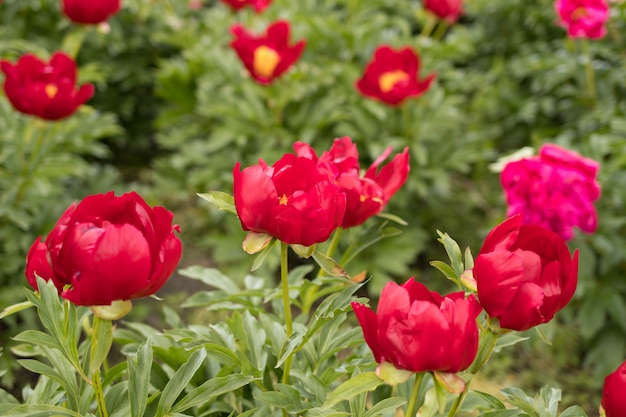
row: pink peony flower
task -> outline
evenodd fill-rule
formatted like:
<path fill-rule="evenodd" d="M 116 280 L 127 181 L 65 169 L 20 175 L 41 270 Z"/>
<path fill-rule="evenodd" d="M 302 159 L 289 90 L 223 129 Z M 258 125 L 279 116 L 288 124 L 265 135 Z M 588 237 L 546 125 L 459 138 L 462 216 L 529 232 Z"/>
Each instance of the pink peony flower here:
<path fill-rule="evenodd" d="M 572 38 L 581 38 L 598 39 L 603 38 L 606 34 L 605 24 L 609 17 L 609 8 L 605 0 L 556 0 L 555 5 L 556 12 L 559 16 L 561 25 L 567 28 L 568 36 Z"/>
<path fill-rule="evenodd" d="M 572 230 L 575 226 L 588 233 L 594 232 L 597 227 L 597 215 L 593 202 L 600 197 L 600 187 L 596 180 L 599 165 L 596 161 L 583 157 L 575 152 L 548 143 L 541 148 L 539 156 L 518 160 L 507 164 L 501 174 L 501 182 L 505 192 L 508 205 L 507 216 L 522 214 L 526 224 L 536 224 L 552 230 L 560 235 L 563 239 L 568 240 L 575 236 Z"/>

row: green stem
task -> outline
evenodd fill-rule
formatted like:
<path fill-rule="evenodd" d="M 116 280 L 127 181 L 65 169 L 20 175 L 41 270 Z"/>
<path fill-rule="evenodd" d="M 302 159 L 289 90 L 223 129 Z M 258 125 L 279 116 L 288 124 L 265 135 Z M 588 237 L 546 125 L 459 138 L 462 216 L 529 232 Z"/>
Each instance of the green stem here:
<path fill-rule="evenodd" d="M 439 20 L 439 23 L 433 35 L 433 39 L 437 40 L 438 41 L 442 40 L 447 30 L 449 25 L 446 20 Z"/>
<path fill-rule="evenodd" d="M 42 146 L 47 137 L 48 129 L 48 123 L 38 119 L 32 118 L 25 130 L 25 134 L 23 141 L 27 143 L 26 149 L 24 150 L 23 159 L 24 164 L 21 169 L 19 183 L 14 202 L 15 207 L 19 206 L 26 190 L 26 186 L 39 163 Z M 30 153 L 27 160 L 25 152 Z"/>
<path fill-rule="evenodd" d="M 583 52 L 585 55 L 585 67 L 587 93 L 595 102 L 596 96 L 595 77 L 592 62 L 592 57 L 588 39 L 582 39 L 582 44 Z"/>
<path fill-rule="evenodd" d="M 406 412 L 405 417 L 414 417 L 416 412 L 417 402 L 422 381 L 424 377 L 425 373 L 421 372 L 415 374 L 415 379 L 413 389 L 409 401 Z"/>
<path fill-rule="evenodd" d="M 288 275 L 288 245 L 281 241 L 281 259 L 280 263 L 281 267 L 281 274 L 282 294 L 286 327 L 286 334 L 288 338 L 293 334 L 293 326 L 290 301 Z M 293 353 L 287 357 L 283 373 L 282 382 L 287 384 L 289 380 L 289 376 L 291 365 L 293 358 Z"/>
<path fill-rule="evenodd" d="M 108 417 L 108 415 L 101 379 L 100 370 L 100 366 L 98 366 L 92 375 L 91 379 L 96 399 L 98 409 L 100 417 Z M 91 357 L 95 356 L 96 347 L 98 343 L 99 328 L 103 320 L 96 316 L 94 316 L 91 337 Z"/>
<path fill-rule="evenodd" d="M 425 38 L 430 36 L 437 23 L 437 19 L 433 14 L 429 13 L 427 15 L 427 20 L 419 36 L 421 38 Z"/>

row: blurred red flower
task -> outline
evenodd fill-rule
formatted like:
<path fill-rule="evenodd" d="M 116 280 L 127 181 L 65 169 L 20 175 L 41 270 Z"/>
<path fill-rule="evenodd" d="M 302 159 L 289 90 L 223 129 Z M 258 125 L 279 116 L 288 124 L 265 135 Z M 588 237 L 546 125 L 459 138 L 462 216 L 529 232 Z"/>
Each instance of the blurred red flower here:
<path fill-rule="evenodd" d="M 84 84 L 76 91 L 76 82 L 77 76 L 76 63 L 68 56 L 61 52 L 55 52 L 47 64 L 32 54 L 28 54 L 21 57 L 15 65 L 5 60 L 0 60 L 0 69 L 5 73 L 4 90 L 8 98 L 16 110 L 26 114 L 37 116 L 49 120 L 58 120 L 69 116 L 75 112 L 77 108 L 91 98 L 94 93 L 94 86 L 90 84 Z"/>
<path fill-rule="evenodd" d="M 278 21 L 271 24 L 267 29 L 265 34 L 257 36 L 247 31 L 240 25 L 235 25 L 230 29 L 235 38 L 230 45 L 235 51 L 252 77 L 261 84 L 268 84 L 288 70 L 300 57 L 304 49 L 306 41 L 302 40 L 293 45 L 289 45 L 290 31 L 290 24 L 285 21 Z"/>
<path fill-rule="evenodd" d="M 626 412 L 626 397 L 624 394 L 626 391 L 626 362 L 624 362 L 612 373 L 608 375 L 605 379 L 602 394 L 601 405 L 605 413 L 605 417 L 623 417 Z"/>
<path fill-rule="evenodd" d="M 463 0 L 424 0 L 423 7 L 438 17 L 447 21 L 452 24 L 457 21 L 459 16 L 462 12 Z"/>
<path fill-rule="evenodd" d="M 556 0 L 555 4 L 555 8 L 560 20 L 560 24 L 567 28 L 568 36 L 572 38 L 583 38 L 596 39 L 603 38 L 606 34 L 606 30 L 605 25 L 609 18 L 609 8 L 607 3 L 603 0 Z"/>
<path fill-rule="evenodd" d="M 261 12 L 265 9 L 270 5 L 272 0 L 222 0 L 222 2 L 228 5 L 233 9 L 237 11 L 245 7 L 253 7 L 257 13 Z"/>
<path fill-rule="evenodd" d="M 505 220 L 488 234 L 476 259 L 473 271 L 480 303 L 490 317 L 499 318 L 501 328 L 522 331 L 551 320 L 555 314 L 567 305 L 573 296 L 577 285 L 578 267 L 578 250 L 572 258 L 565 242 L 558 234 L 539 226 L 522 224 L 522 218 L 518 215 Z"/>
<path fill-rule="evenodd" d="M 526 158 L 508 163 L 501 173 L 501 182 L 505 192 L 508 205 L 507 215 L 523 214 L 524 223 L 539 225 L 552 230 L 560 235 L 563 239 L 568 240 L 574 237 L 573 227 L 577 226 L 586 233 L 593 233 L 597 227 L 597 215 L 593 202 L 600 197 L 600 187 L 596 180 L 599 165 L 596 161 L 585 158 L 575 152 L 547 143 L 541 149 L 538 157 Z"/>
<path fill-rule="evenodd" d="M 121 6 L 121 0 L 62 0 L 62 5 L 63 13 L 71 20 L 76 23 L 85 24 L 98 24 L 106 21 L 120 10 Z"/>
<path fill-rule="evenodd" d="M 352 307 L 362 328 L 365 341 L 372 351 L 377 363 L 390 362 L 395 368 L 414 372 L 437 371 L 453 373 L 465 370 L 473 361 L 477 353 L 479 337 L 476 319 L 482 309 L 472 294 L 466 299 L 463 292 L 457 292 L 444 296 L 430 291 L 422 284 L 411 278 L 401 286 L 393 282 L 387 283 L 382 291 L 376 313 L 364 305 L 353 302 Z"/>
<path fill-rule="evenodd" d="M 330 235 L 341 223 L 345 211 L 346 197 L 335 184 L 335 173 L 330 165 L 317 164 L 311 159 L 290 154 L 286 154 L 271 167 L 262 160 L 257 164 L 241 170 L 238 162 L 234 169 L 234 199 L 237 212 L 244 230 L 268 234 L 285 243 L 308 246 L 326 241 Z"/>
<path fill-rule="evenodd" d="M 378 166 L 392 153 L 392 147 L 387 148 L 366 171 L 364 176 L 360 177 L 359 157 L 356 145 L 349 137 L 342 137 L 335 140 L 329 151 L 324 152 L 319 159 L 320 163 L 333 165 L 338 173 L 336 183 L 342 191 L 346 193 L 347 199 L 346 211 L 341 226 L 345 228 L 353 227 L 361 224 L 371 217 L 381 212 L 394 194 L 398 191 L 407 180 L 410 169 L 408 148 L 404 149 L 402 153 L 396 154 L 391 161 L 378 171 Z M 318 161 L 316 153 L 309 145 L 302 142 L 296 142 L 294 148 L 297 154 Z"/>
<path fill-rule="evenodd" d="M 367 64 L 363 76 L 356 82 L 356 87 L 363 95 L 377 99 L 390 105 L 398 105 L 410 97 L 417 97 L 424 93 L 430 86 L 436 75 L 432 74 L 423 79 L 418 78 L 420 67 L 419 57 L 411 48 L 407 47 L 397 50 L 387 46 L 381 46 L 375 51 L 373 59 Z"/>
<path fill-rule="evenodd" d="M 174 232 L 179 230 L 178 225 L 172 225 L 172 213 L 160 206 L 151 208 L 135 191 L 118 197 L 111 193 L 92 195 L 69 207 L 62 215 L 43 243 L 39 237 L 28 252 L 25 275 L 32 288 L 37 288 L 35 274 L 46 280 L 52 280 L 62 296 L 77 305 L 93 306 L 108 305 L 117 300 L 128 300 L 151 295 L 160 289 L 174 271 L 180 259 L 182 248 L 180 240 Z"/>

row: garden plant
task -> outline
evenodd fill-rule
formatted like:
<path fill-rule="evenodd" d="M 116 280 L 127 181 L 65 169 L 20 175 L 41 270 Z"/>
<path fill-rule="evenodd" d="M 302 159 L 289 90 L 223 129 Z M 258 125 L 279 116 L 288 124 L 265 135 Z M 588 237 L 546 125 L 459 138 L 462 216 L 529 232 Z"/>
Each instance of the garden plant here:
<path fill-rule="evenodd" d="M 626 416 L 626 230 L 624 177 L 626 170 L 625 3 L 603 0 L 142 0 L 0 0 L 0 127 L 0 416 L 320 416 L 438 416 L 541 417 Z"/>

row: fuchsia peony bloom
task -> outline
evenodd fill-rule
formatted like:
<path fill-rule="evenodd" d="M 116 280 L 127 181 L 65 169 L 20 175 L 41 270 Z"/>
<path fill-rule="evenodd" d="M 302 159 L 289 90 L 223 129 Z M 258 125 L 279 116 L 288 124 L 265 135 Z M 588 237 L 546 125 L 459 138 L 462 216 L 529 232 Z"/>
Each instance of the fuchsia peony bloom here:
<path fill-rule="evenodd" d="M 411 278 L 401 286 L 393 282 L 386 284 L 382 291 L 376 312 L 361 304 L 354 302 L 351 305 L 362 328 L 364 339 L 372 351 L 377 363 L 387 362 L 393 364 L 394 368 L 415 372 L 436 371 L 453 373 L 464 370 L 471 365 L 477 353 L 479 337 L 476 319 L 482 309 L 472 294 L 466 299 L 463 292 L 457 292 L 444 296 L 430 291 L 422 284 Z"/>
<path fill-rule="evenodd" d="M 527 158 L 508 163 L 501 174 L 501 182 L 506 194 L 508 207 L 507 215 L 522 214 L 526 224 L 536 224 L 554 231 L 566 240 L 571 239 L 574 235 L 572 228 L 576 226 L 588 233 L 595 232 L 597 225 L 597 216 L 593 203 L 600 196 L 600 187 L 596 180 L 599 164 L 595 161 L 583 157 L 576 153 L 552 144 L 542 146 L 538 157 Z"/>
<path fill-rule="evenodd" d="M 559 16 L 561 25 L 567 28 L 568 36 L 572 38 L 581 38 L 598 39 L 604 37 L 606 34 L 605 24 L 609 18 L 609 8 L 607 3 L 603 0 L 556 0 L 555 5 L 556 12 Z"/>
<path fill-rule="evenodd" d="M 410 169 L 408 148 L 404 149 L 402 153 L 396 154 L 391 161 L 378 171 L 379 165 L 391 154 L 392 148 L 387 148 L 366 171 L 364 176 L 360 177 L 359 155 L 356 146 L 349 137 L 342 137 L 335 140 L 330 150 L 323 153 L 319 160 L 314 151 L 309 145 L 298 141 L 294 146 L 296 153 L 301 156 L 305 156 L 324 164 L 329 163 L 335 167 L 338 174 L 336 182 L 341 191 L 345 192 L 347 197 L 346 210 L 341 226 L 345 228 L 353 227 L 361 224 L 371 217 L 381 212 L 394 194 L 398 191 L 407 180 Z"/>
<path fill-rule="evenodd" d="M 256 81 L 262 84 L 269 84 L 288 70 L 300 57 L 304 49 L 306 42 L 302 40 L 292 45 L 289 44 L 290 32 L 290 24 L 285 21 L 277 21 L 269 26 L 264 35 L 256 35 L 252 34 L 239 24 L 232 26 L 231 31 L 235 38 L 231 43 L 231 45 L 250 74 Z"/>
<path fill-rule="evenodd" d="M 606 417 L 624 417 L 626 414 L 626 397 L 624 394 L 626 391 L 626 362 L 624 362 L 612 373 L 605 378 L 602 395 L 601 406 L 604 411 Z"/>
<path fill-rule="evenodd" d="M 380 47 L 375 51 L 373 59 L 367 64 L 363 76 L 357 81 L 356 86 L 360 93 L 365 96 L 374 98 L 393 106 L 400 104 L 409 97 L 417 97 L 423 94 L 430 86 L 436 75 L 432 74 L 422 79 L 418 78 L 420 67 L 419 57 L 411 48 L 407 47 L 397 50 L 385 45 Z"/>
<path fill-rule="evenodd" d="M 234 10 L 238 11 L 246 7 L 250 7 L 254 8 L 255 12 L 260 13 L 270 5 L 272 0 L 223 0 L 221 1 L 229 6 Z"/>
<path fill-rule="evenodd" d="M 445 20 L 449 23 L 455 23 L 462 11 L 463 0 L 424 0 L 423 7 L 441 19 Z"/>

